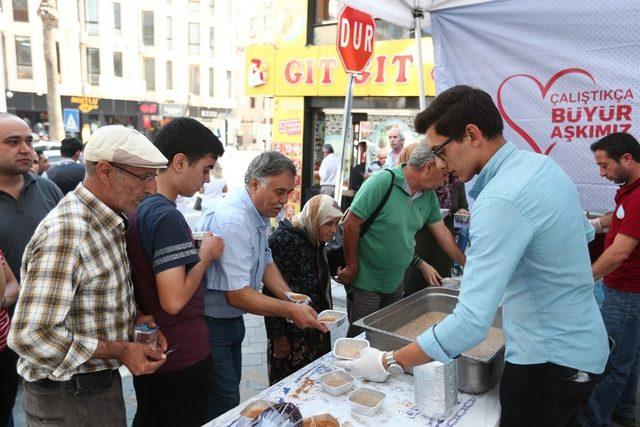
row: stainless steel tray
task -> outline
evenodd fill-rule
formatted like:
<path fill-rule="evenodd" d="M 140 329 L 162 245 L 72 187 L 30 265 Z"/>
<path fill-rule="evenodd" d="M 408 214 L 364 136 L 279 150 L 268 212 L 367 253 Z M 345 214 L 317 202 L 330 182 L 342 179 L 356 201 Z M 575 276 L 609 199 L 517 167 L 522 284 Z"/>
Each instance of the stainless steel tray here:
<path fill-rule="evenodd" d="M 355 326 L 363 328 L 372 347 L 387 351 L 398 349 L 415 341 L 412 339 L 393 332 L 410 321 L 428 312 L 437 311 L 441 312 L 452 313 L 458 301 L 459 291 L 445 288 L 427 288 L 361 319 L 355 322 Z M 504 346 L 489 358 L 481 358 L 462 354 L 457 360 L 458 374 L 458 388 L 464 392 L 474 394 L 484 393 L 490 389 L 500 380 L 504 367 Z M 493 327 L 502 328 L 502 312 L 499 308 L 493 320 Z"/>

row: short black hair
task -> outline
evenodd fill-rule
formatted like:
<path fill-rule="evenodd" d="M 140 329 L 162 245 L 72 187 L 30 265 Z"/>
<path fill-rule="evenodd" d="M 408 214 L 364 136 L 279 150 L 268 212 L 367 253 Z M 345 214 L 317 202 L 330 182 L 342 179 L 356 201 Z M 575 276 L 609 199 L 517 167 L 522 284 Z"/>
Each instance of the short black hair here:
<path fill-rule="evenodd" d="M 63 157 L 70 158 L 74 155 L 79 151 L 83 151 L 84 147 L 82 143 L 79 139 L 75 138 L 66 138 L 61 141 L 61 145 L 60 152 Z"/>
<path fill-rule="evenodd" d="M 458 85 L 446 90 L 436 97 L 428 107 L 417 115 L 414 121 L 415 130 L 423 135 L 431 126 L 435 124 L 435 131 L 440 135 L 458 140 L 463 138 L 467 124 L 474 124 L 480 129 L 485 137 L 489 139 L 502 134 L 504 126 L 502 118 L 490 95 L 480 89 L 464 85 Z"/>
<path fill-rule="evenodd" d="M 333 149 L 332 145 L 328 144 L 326 144 L 323 146 L 323 150 L 327 150 L 330 153 L 334 153 L 334 149 Z"/>
<path fill-rule="evenodd" d="M 170 164 L 177 153 L 183 153 L 187 158 L 190 164 L 199 160 L 211 154 L 216 159 L 222 156 L 224 152 L 224 148 L 218 137 L 208 128 L 200 122 L 192 118 L 186 117 L 180 117 L 174 119 L 161 128 L 154 139 L 154 144 L 168 160 Z"/>
<path fill-rule="evenodd" d="M 619 163 L 621 157 L 625 154 L 629 153 L 636 162 L 640 162 L 640 143 L 631 134 L 618 132 L 610 134 L 602 138 L 590 146 L 592 152 L 599 150 L 606 152 L 608 157 Z"/>
<path fill-rule="evenodd" d="M 34 150 L 38 156 L 43 156 L 45 151 L 43 147 L 35 147 Z"/>

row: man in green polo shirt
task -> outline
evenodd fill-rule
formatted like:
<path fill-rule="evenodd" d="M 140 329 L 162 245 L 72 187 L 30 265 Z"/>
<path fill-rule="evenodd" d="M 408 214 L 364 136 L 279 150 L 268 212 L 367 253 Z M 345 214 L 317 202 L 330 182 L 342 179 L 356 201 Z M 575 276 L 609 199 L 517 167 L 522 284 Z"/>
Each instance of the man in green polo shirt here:
<path fill-rule="evenodd" d="M 386 171 L 380 171 L 364 182 L 351 205 L 344 222 L 344 234 L 343 243 L 346 266 L 338 271 L 338 280 L 347 286 L 348 295 L 347 308 L 350 323 L 402 299 L 402 283 L 406 269 L 411 264 L 420 269 L 429 284 L 436 284 L 439 278 L 435 269 L 422 260 L 414 256 L 415 233 L 426 224 L 444 251 L 461 265 L 465 263 L 465 256 L 456 245 L 452 235 L 445 225 L 440 214 L 440 206 L 433 190 L 441 186 L 445 176 L 443 170 L 436 168 L 434 154 L 425 142 L 418 144 L 410 157 L 408 163 L 389 170 L 394 174 L 393 186 L 389 198 L 364 236 L 359 238 L 360 226 L 379 206 L 391 183 L 391 174 Z M 360 333 L 360 328 L 355 328 L 351 325 L 347 335 L 352 337 Z"/>

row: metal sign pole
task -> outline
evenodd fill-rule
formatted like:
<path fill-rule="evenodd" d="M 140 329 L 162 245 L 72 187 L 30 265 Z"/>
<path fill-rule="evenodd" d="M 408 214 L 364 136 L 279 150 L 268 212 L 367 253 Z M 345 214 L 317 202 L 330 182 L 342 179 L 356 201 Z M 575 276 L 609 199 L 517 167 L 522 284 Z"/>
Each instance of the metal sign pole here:
<path fill-rule="evenodd" d="M 343 189 L 343 176 L 345 171 L 347 155 L 351 153 L 351 144 L 347 141 L 350 122 L 352 103 L 354 79 L 354 74 L 350 72 L 347 85 L 347 92 L 345 98 L 344 112 L 343 116 L 342 139 L 343 143 L 341 160 L 336 178 L 337 180 L 336 185 L 336 189 L 334 197 L 338 204 L 341 205 Z"/>

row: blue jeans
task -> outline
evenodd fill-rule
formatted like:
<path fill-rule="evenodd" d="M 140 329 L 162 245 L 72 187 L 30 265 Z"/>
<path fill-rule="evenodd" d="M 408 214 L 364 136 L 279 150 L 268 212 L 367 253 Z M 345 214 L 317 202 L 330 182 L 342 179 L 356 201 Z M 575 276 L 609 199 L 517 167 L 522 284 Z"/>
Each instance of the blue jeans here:
<path fill-rule="evenodd" d="M 209 331 L 209 341 L 211 349 L 212 367 L 209 385 L 209 403 L 210 419 L 216 418 L 240 404 L 240 397 L 239 387 L 242 371 L 242 343 L 245 333 L 244 321 L 242 317 L 228 319 L 205 316 Z"/>
<path fill-rule="evenodd" d="M 610 426 L 612 414 L 627 419 L 635 419 L 636 393 L 640 371 L 640 294 L 636 293 L 622 292 L 604 287 L 605 297 L 602 308 L 603 319 L 609 336 L 615 341 L 615 349 L 610 357 L 611 371 L 605 376 L 594 390 L 582 416 L 580 421 L 583 426 Z"/>

